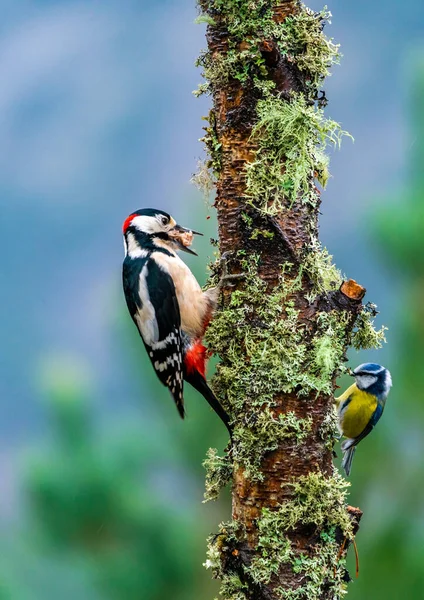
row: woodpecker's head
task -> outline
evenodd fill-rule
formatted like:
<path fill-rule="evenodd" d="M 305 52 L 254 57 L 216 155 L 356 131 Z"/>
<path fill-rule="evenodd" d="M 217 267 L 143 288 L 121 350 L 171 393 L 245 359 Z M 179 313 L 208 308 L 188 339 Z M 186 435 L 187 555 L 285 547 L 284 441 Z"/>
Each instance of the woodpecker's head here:
<path fill-rule="evenodd" d="M 142 250 L 153 250 L 156 248 L 162 248 L 173 252 L 181 250 L 191 254 L 196 255 L 196 253 L 188 247 L 191 242 L 192 234 L 203 235 L 195 231 L 182 227 L 167 213 L 157 209 L 152 209 L 141 209 L 131 214 L 125 221 L 123 227 L 124 241 L 126 253 L 132 257 L 141 256 Z"/>

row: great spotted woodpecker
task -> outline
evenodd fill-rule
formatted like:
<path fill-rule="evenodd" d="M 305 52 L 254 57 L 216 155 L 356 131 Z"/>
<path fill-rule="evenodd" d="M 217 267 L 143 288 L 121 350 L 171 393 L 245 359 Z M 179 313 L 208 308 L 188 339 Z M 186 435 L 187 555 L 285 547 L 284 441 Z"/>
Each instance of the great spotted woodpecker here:
<path fill-rule="evenodd" d="M 202 337 L 216 307 L 219 289 L 212 288 L 204 292 L 190 270 L 177 254 L 179 250 L 195 254 L 188 246 L 194 232 L 179 226 L 171 216 L 157 209 L 141 209 L 131 214 L 125 221 L 123 227 L 125 254 L 123 266 L 123 284 L 126 301 L 131 316 L 138 329 L 158 378 L 170 390 L 182 419 L 185 415 L 183 390 L 184 380 L 200 392 L 231 432 L 228 416 L 206 382 L 206 349 L 202 343 Z"/>

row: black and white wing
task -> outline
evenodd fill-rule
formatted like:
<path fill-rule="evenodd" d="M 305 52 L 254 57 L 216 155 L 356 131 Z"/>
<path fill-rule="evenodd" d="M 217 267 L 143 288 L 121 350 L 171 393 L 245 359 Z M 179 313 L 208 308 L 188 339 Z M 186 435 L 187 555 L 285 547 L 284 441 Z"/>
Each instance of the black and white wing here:
<path fill-rule="evenodd" d="M 153 258 L 145 260 L 141 259 L 136 269 L 133 261 L 124 263 L 124 290 L 129 310 L 143 340 L 150 359 L 158 377 L 164 385 L 168 386 L 182 418 L 184 418 L 183 379 L 183 347 L 180 326 L 181 322 L 179 308 L 174 285 L 171 277 L 157 265 Z"/>

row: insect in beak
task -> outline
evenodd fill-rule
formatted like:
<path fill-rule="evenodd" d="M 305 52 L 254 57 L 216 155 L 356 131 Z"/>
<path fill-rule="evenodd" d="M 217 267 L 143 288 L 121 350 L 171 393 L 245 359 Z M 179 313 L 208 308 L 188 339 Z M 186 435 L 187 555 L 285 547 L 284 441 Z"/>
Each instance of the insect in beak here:
<path fill-rule="evenodd" d="M 189 248 L 193 240 L 193 235 L 198 235 L 203 236 L 203 234 L 199 232 L 185 228 L 177 224 L 167 233 L 173 240 L 179 249 L 190 254 L 197 256 L 197 253 Z"/>

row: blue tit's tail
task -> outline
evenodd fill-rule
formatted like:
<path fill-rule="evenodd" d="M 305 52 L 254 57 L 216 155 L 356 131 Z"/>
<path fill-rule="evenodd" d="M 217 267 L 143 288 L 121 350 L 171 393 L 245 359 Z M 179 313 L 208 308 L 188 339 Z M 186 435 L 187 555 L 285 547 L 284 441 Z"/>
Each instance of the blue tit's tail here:
<path fill-rule="evenodd" d="M 356 445 L 354 445 L 354 440 L 349 439 L 344 442 L 341 447 L 343 454 L 342 466 L 345 472 L 348 477 L 350 475 L 352 463 L 356 448 Z"/>

